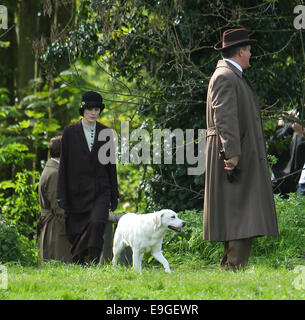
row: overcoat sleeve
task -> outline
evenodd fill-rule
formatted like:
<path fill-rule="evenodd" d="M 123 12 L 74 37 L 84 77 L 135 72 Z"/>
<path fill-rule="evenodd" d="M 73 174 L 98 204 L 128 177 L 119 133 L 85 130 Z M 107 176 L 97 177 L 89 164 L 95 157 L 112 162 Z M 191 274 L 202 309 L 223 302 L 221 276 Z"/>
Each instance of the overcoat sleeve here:
<path fill-rule="evenodd" d="M 67 189 L 67 173 L 68 153 L 68 134 L 66 129 L 65 129 L 62 136 L 61 143 L 61 151 L 59 169 L 58 173 L 57 194 L 57 199 L 64 199 L 68 202 Z"/>
<path fill-rule="evenodd" d="M 231 79 L 226 75 L 220 74 L 215 78 L 211 88 L 211 95 L 212 107 L 214 111 L 214 120 L 215 126 L 221 142 L 226 159 L 228 159 L 234 156 L 240 156 L 241 152 L 239 128 L 238 111 L 237 95 L 233 79 Z"/>
<path fill-rule="evenodd" d="M 119 197 L 118 184 L 117 179 L 117 175 L 116 164 L 112 164 L 110 163 L 107 165 L 108 169 L 107 167 L 109 174 L 110 181 L 111 187 L 111 202 L 116 202 Z"/>
<path fill-rule="evenodd" d="M 49 209 L 50 206 L 49 201 L 46 195 L 47 195 L 47 191 L 48 181 L 47 176 L 48 175 L 44 174 L 47 169 L 45 168 L 42 175 L 41 175 L 39 183 L 39 200 L 41 209 Z"/>
<path fill-rule="evenodd" d="M 50 173 L 49 177 L 48 178 L 48 184 L 46 190 L 48 200 L 49 200 L 52 211 L 52 213 L 63 214 L 64 214 L 64 210 L 59 207 L 56 197 L 56 191 L 58 179 L 58 173 L 54 168 Z"/>

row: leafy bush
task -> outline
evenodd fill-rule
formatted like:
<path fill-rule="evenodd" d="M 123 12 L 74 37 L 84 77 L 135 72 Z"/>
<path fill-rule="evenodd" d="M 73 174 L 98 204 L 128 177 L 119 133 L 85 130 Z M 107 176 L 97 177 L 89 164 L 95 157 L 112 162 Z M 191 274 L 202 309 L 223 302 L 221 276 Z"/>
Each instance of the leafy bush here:
<path fill-rule="evenodd" d="M 305 197 L 297 194 L 290 194 L 289 199 L 283 199 L 276 195 L 275 197 L 278 221 L 279 233 L 279 237 L 262 237 L 254 239 L 250 260 L 261 263 L 266 263 L 276 267 L 281 266 L 292 267 L 304 260 L 303 258 L 305 250 Z M 180 218 L 184 219 L 187 223 L 180 234 L 172 232 L 167 232 L 163 245 L 166 258 L 176 263 L 186 263 L 191 259 L 201 259 L 203 264 L 218 264 L 223 254 L 223 244 L 218 242 L 203 241 L 203 220 L 202 211 L 189 210 L 179 213 Z M 154 260 L 149 259 L 149 262 Z"/>
<path fill-rule="evenodd" d="M 33 238 L 36 229 L 36 225 L 40 208 L 38 196 L 39 173 L 36 171 L 23 170 L 22 172 L 18 172 L 14 180 L 1 181 L 0 186 L 0 190 L 5 192 L 0 193 L 0 199 L 1 213 L 5 219 L 17 228 L 19 232 L 29 238 Z"/>
<path fill-rule="evenodd" d="M 279 232 L 279 237 L 263 237 L 256 240 L 253 249 L 253 254 L 260 261 L 265 259 L 275 266 L 279 266 L 285 264 L 285 266 L 290 267 L 296 264 L 300 259 L 304 260 L 305 244 L 305 197 L 298 194 L 290 194 L 289 199 L 282 199 L 279 195 L 275 195 L 278 222 Z"/>
<path fill-rule="evenodd" d="M 0 218 L 0 263 L 5 263 L 14 261 L 19 262 L 24 265 L 28 265 L 32 264 L 37 263 L 38 259 L 38 251 L 39 250 L 35 249 L 34 240 L 30 240 L 26 237 L 20 233 L 14 225 L 9 223 L 2 218 Z"/>
<path fill-rule="evenodd" d="M 203 264 L 208 263 L 218 263 L 223 252 L 223 247 L 222 243 L 217 242 L 203 241 L 203 215 L 202 211 L 192 210 L 187 210 L 178 214 L 180 218 L 186 221 L 186 225 L 179 234 L 169 231 L 165 236 L 163 245 L 166 257 L 170 260 L 172 259 L 176 262 L 181 263 L 186 263 L 190 260 L 199 259 L 203 259 Z"/>

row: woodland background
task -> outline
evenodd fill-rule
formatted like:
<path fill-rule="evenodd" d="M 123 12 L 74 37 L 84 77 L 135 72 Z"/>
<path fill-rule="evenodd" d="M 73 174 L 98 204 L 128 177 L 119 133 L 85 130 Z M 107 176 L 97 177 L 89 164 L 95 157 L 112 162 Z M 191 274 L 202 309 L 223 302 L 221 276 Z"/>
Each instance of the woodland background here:
<path fill-rule="evenodd" d="M 305 69 L 304 30 L 296 30 L 293 25 L 294 7 L 303 2 L 290 0 L 222 0 L 163 0 L 159 1 L 125 0 L 0 0 L 8 9 L 8 30 L 0 30 L 0 213 L 20 230 L 25 237 L 33 238 L 40 210 L 37 192 L 39 177 L 48 158 L 48 146 L 50 138 L 61 134 L 64 127 L 79 118 L 78 110 L 82 93 L 87 90 L 95 90 L 102 94 L 106 106 L 100 121 L 120 133 L 121 121 L 129 121 L 130 129 L 142 128 L 151 132 L 156 128 L 173 130 L 177 128 L 198 130 L 205 128 L 205 101 L 208 82 L 219 58 L 219 53 L 213 50 L 213 45 L 220 40 L 223 30 L 233 27 L 243 27 L 250 31 L 250 37 L 257 39 L 259 44 L 252 48 L 251 68 L 246 71 L 256 89 L 261 103 L 266 142 L 275 129 L 277 120 L 285 110 L 296 109 L 300 112 L 300 122 L 304 124 L 305 84 L 304 73 Z M 121 198 L 118 212 L 134 211 L 141 212 L 166 207 L 179 211 L 189 209 L 203 211 L 204 175 L 190 176 L 186 174 L 188 165 L 172 165 L 124 164 L 118 163 L 118 172 Z M 269 162 L 275 161 L 269 155 Z"/>

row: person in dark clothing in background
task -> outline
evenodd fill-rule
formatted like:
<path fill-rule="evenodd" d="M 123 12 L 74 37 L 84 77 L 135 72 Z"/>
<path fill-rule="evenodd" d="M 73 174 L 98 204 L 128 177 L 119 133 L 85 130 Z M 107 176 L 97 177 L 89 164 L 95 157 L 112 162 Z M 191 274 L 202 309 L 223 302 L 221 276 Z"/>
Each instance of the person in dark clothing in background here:
<path fill-rule="evenodd" d="M 83 263 L 88 255 L 89 262 L 98 263 L 103 246 L 103 237 L 109 214 L 109 208 L 114 211 L 117 207 L 119 194 L 118 189 L 116 166 L 115 163 L 102 164 L 98 157 L 100 149 L 107 141 L 99 141 L 98 136 L 104 130 L 111 129 L 96 121 L 105 107 L 101 95 L 92 91 L 83 94 L 82 99 L 82 105 L 79 111 L 83 118 L 77 122 L 66 127 L 62 136 L 61 153 L 57 193 L 57 198 L 60 206 L 65 210 L 66 218 L 66 229 L 68 238 L 72 245 L 71 252 L 74 262 L 79 263 Z"/>
<path fill-rule="evenodd" d="M 301 125 L 292 121 L 285 121 L 280 119 L 277 127 L 269 142 L 269 153 L 273 155 L 278 159 L 276 164 L 272 165 L 273 179 L 273 189 L 274 193 L 280 193 L 283 198 L 287 198 L 289 193 L 293 193 L 297 191 L 298 183 L 305 160 L 305 140 Z M 289 116 L 297 119 L 297 114 L 295 110 L 291 110 L 286 113 Z"/>

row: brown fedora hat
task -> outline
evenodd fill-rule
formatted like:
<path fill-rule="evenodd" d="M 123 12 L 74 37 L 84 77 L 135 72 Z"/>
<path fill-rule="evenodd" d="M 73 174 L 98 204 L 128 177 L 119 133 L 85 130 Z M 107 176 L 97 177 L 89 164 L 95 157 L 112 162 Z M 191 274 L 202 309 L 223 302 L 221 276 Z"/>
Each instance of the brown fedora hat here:
<path fill-rule="evenodd" d="M 242 28 L 238 28 L 240 29 L 231 29 L 224 31 L 222 39 L 222 41 L 219 41 L 214 47 L 215 50 L 220 51 L 225 49 L 232 48 L 238 46 L 246 45 L 257 42 L 257 40 L 253 39 L 249 39 L 248 33 L 246 29 Z"/>

